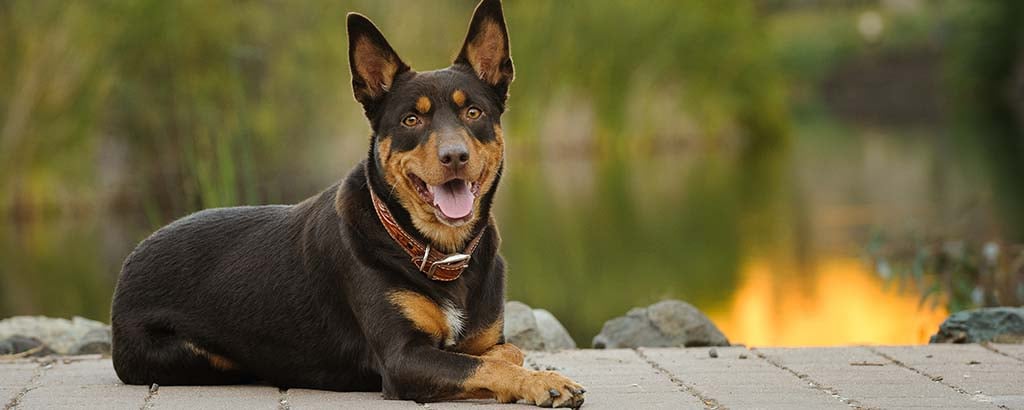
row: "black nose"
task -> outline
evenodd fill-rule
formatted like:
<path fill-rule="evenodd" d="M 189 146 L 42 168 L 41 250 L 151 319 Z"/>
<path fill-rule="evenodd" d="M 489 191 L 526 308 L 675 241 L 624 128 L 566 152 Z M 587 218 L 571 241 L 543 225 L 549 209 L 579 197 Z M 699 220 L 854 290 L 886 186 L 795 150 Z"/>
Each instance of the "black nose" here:
<path fill-rule="evenodd" d="M 440 148 L 438 153 L 441 164 L 454 171 L 459 169 L 465 165 L 469 160 L 470 156 L 468 150 L 465 145 L 461 144 L 444 145 Z"/>

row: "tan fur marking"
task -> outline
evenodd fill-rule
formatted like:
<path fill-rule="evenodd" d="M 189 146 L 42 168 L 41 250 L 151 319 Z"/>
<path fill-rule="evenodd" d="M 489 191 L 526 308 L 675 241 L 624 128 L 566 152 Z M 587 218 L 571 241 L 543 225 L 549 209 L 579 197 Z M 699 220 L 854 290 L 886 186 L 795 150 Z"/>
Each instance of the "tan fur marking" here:
<path fill-rule="evenodd" d="M 378 149 L 377 151 L 378 155 L 378 159 L 381 164 L 386 164 L 391 156 L 391 150 L 390 146 L 392 140 L 390 136 L 388 136 L 381 140 L 378 144 Z"/>
<path fill-rule="evenodd" d="M 452 99 L 455 104 L 459 107 L 463 107 L 465 103 L 466 99 L 465 93 L 457 88 L 452 94 Z"/>
<path fill-rule="evenodd" d="M 195 354 L 199 356 L 204 357 L 207 359 L 211 366 L 217 369 L 225 371 L 229 371 L 237 369 L 237 365 L 232 361 L 220 355 L 215 354 L 202 349 L 189 341 L 184 342 L 185 346 Z"/>
<path fill-rule="evenodd" d="M 368 97 L 377 97 L 383 94 L 390 87 L 400 65 L 393 56 L 383 56 L 379 48 L 375 46 L 372 42 L 364 37 L 357 40 L 354 48 L 353 57 L 358 75 L 367 83 L 365 91 Z"/>
<path fill-rule="evenodd" d="M 483 21 L 479 32 L 467 46 L 467 53 L 466 57 L 480 78 L 492 85 L 498 84 L 502 80 L 501 64 L 504 57 L 508 55 L 505 49 L 505 37 L 498 23 L 492 20 Z"/>
<path fill-rule="evenodd" d="M 418 112 L 422 114 L 425 114 L 430 111 L 431 107 L 431 102 L 429 98 L 425 96 L 422 96 L 417 99 L 415 107 Z"/>
<path fill-rule="evenodd" d="M 429 298 L 416 292 L 403 290 L 389 293 L 388 298 L 395 305 L 399 307 L 405 317 L 413 323 L 414 327 L 431 336 L 437 342 L 448 338 L 449 330 L 445 315 L 441 308 Z"/>
<path fill-rule="evenodd" d="M 456 349 L 457 351 L 478 356 L 483 354 L 489 350 L 497 344 L 501 337 L 503 332 L 503 320 L 500 318 L 493 323 L 493 324 L 473 335 L 465 339 Z"/>
<path fill-rule="evenodd" d="M 557 373 L 549 371 L 532 371 L 503 360 L 490 357 L 481 357 L 481 364 L 462 384 L 464 393 L 459 397 L 467 398 L 494 397 L 498 402 L 509 403 L 522 399 L 530 403 L 537 404 L 554 401 L 556 405 L 572 399 L 574 395 L 569 389 L 579 390 L 583 388 L 571 380 Z M 560 393 L 559 397 L 553 399 L 549 393 L 549 389 L 554 389 Z"/>
<path fill-rule="evenodd" d="M 495 137 L 493 141 L 486 143 L 481 142 L 475 138 L 468 137 L 468 141 L 471 147 L 471 153 L 482 167 L 486 167 L 481 171 L 480 186 L 480 193 L 488 192 L 492 187 L 496 179 L 498 170 L 502 163 L 504 152 L 504 146 L 503 131 L 500 125 L 495 124 L 493 129 Z"/>
<path fill-rule="evenodd" d="M 507 361 L 518 366 L 523 366 L 525 358 L 525 356 L 519 348 L 509 343 L 502 344 L 496 344 L 479 356 L 486 357 L 491 357 Z"/>

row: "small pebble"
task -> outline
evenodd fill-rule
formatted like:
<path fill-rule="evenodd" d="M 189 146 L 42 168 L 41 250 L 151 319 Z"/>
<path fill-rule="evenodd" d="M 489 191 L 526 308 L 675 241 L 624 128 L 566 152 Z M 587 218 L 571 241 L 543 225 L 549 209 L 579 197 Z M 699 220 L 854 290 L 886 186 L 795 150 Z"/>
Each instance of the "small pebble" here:
<path fill-rule="evenodd" d="M 718 353 L 716 349 L 715 348 L 711 348 L 708 352 L 709 356 L 712 358 L 718 358 Z"/>
<path fill-rule="evenodd" d="M 924 357 L 928 358 L 933 358 L 933 355 L 931 354 L 929 354 Z"/>
<path fill-rule="evenodd" d="M 974 360 L 972 360 L 967 363 L 970 365 L 976 365 L 981 364 L 981 362 Z"/>
<path fill-rule="evenodd" d="M 930 379 L 933 381 L 942 381 L 943 379 L 943 377 L 941 376 L 935 376 Z"/>
<path fill-rule="evenodd" d="M 738 357 L 740 359 L 747 359 L 747 355 L 743 353 L 740 353 Z"/>

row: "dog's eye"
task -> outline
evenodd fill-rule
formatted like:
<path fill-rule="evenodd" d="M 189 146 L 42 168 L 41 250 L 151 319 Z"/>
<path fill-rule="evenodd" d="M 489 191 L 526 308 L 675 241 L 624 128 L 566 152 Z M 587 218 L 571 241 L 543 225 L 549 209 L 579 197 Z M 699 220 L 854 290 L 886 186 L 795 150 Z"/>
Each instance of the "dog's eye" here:
<path fill-rule="evenodd" d="M 475 107 L 471 107 L 467 109 L 466 113 L 466 117 L 472 120 L 478 119 L 482 114 L 482 112 L 479 108 Z"/>
<path fill-rule="evenodd" d="M 402 120 L 402 124 L 406 126 L 407 127 L 414 127 L 419 124 L 419 118 L 415 115 L 408 115 Z"/>

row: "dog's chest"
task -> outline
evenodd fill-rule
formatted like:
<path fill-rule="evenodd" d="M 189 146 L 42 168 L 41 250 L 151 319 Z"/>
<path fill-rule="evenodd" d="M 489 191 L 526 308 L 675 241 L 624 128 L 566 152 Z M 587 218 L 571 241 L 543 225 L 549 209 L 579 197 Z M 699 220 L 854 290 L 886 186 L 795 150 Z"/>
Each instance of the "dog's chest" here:
<path fill-rule="evenodd" d="M 442 304 L 441 310 L 448 329 L 447 336 L 444 341 L 445 347 L 454 347 L 463 335 L 467 318 L 464 310 L 449 300 Z"/>

